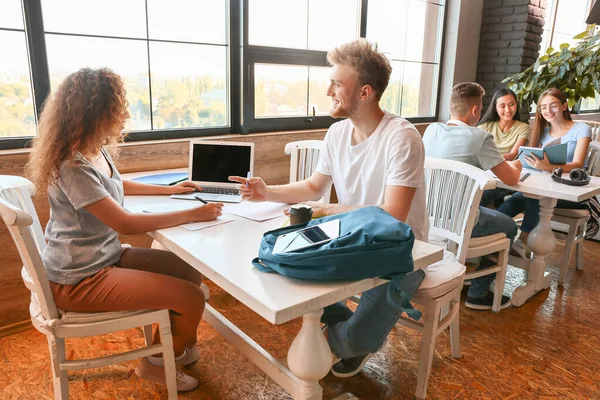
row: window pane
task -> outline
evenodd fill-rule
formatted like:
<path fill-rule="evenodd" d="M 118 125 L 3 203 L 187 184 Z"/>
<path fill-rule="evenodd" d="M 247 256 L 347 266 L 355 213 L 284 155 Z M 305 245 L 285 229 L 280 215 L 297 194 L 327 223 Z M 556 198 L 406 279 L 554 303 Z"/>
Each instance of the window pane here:
<path fill-rule="evenodd" d="M 313 108 L 314 107 L 316 115 L 328 115 L 331 107 L 331 98 L 327 96 L 327 90 L 330 82 L 329 78 L 332 68 L 326 67 L 309 67 L 309 102 L 308 113 L 312 116 Z"/>
<path fill-rule="evenodd" d="M 393 114 L 400 115 L 400 98 L 402 90 L 402 78 L 404 62 L 397 62 L 391 61 L 392 68 L 392 72 L 389 83 L 380 101 L 380 104 L 383 109 Z"/>
<path fill-rule="evenodd" d="M 227 75 L 227 48 L 222 46 L 200 45 L 150 42 L 150 67 L 152 78 L 152 96 L 154 129 L 165 129 L 190 127 L 229 126 Z"/>
<path fill-rule="evenodd" d="M 439 62 L 441 39 L 441 30 L 443 18 L 443 7 L 435 4 L 422 2 L 417 0 L 411 0 L 408 5 L 408 17 L 406 29 L 408 33 L 406 43 L 405 59 L 413 61 L 435 62 Z"/>
<path fill-rule="evenodd" d="M 308 67 L 300 66 L 289 66 L 277 65 L 255 64 L 255 117 L 298 116 L 307 116 Z"/>
<path fill-rule="evenodd" d="M 71 33 L 138 38 L 146 38 L 145 0 L 105 0 L 101 1 L 81 0 L 42 0 L 42 7 L 45 31 L 52 32 Z"/>
<path fill-rule="evenodd" d="M 0 137 L 21 136 L 36 136 L 36 129 L 28 62 L 25 36 L 23 32 L 0 31 L 0 52 L 3 56 L 3 60 L 0 64 Z"/>
<path fill-rule="evenodd" d="M 21 0 L 2 0 L 0 3 L 0 28 L 24 29 L 22 11 L 21 4 Z"/>
<path fill-rule="evenodd" d="M 307 0 L 249 0 L 249 43 L 253 45 L 262 45 L 267 46 L 305 49 L 307 45 Z"/>
<path fill-rule="evenodd" d="M 169 1 L 159 0 L 147 0 L 148 14 L 149 35 L 150 39 L 156 39 L 223 44 L 227 44 L 227 22 L 228 16 L 226 0 L 173 0 Z"/>
<path fill-rule="evenodd" d="M 131 118 L 126 129 L 131 130 L 150 130 L 150 113 L 147 60 L 147 50 L 146 41 L 97 38 L 45 34 L 51 87 L 54 91 L 67 75 L 84 67 L 98 68 L 103 67 L 108 67 L 121 76 L 124 82 L 130 107 Z"/>
<path fill-rule="evenodd" d="M 328 51 L 343 43 L 356 39 L 359 35 L 359 4 L 357 0 L 309 0 L 308 33 L 308 49 Z"/>
<path fill-rule="evenodd" d="M 406 63 L 404 65 L 402 90 L 401 95 L 401 110 L 400 115 L 403 117 L 421 117 L 434 116 L 437 99 L 437 92 L 438 66 L 430 64 Z"/>
<path fill-rule="evenodd" d="M 405 59 L 405 42 L 408 11 L 408 1 L 386 0 L 369 0 L 367 19 L 367 39 L 377 43 L 380 51 L 387 53 L 393 58 L 400 60 Z"/>

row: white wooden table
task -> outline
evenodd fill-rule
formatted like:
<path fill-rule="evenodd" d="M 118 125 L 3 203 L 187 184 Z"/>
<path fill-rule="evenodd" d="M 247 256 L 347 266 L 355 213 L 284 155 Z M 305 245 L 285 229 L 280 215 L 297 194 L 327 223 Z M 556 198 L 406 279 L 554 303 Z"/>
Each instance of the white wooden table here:
<path fill-rule="evenodd" d="M 331 366 L 332 354 L 320 327 L 320 318 L 325 307 L 386 282 L 377 278 L 351 282 L 311 282 L 290 279 L 281 275 L 259 272 L 250 262 L 257 255 L 262 236 L 265 231 L 278 228 L 287 220 L 284 216 L 260 223 L 234 216 L 235 221 L 197 231 L 189 231 L 179 226 L 148 233 L 156 240 L 195 268 L 210 280 L 271 323 L 280 324 L 303 316 L 303 325 L 288 351 L 288 368 L 283 365 L 238 328 L 207 303 L 203 318 L 296 399 L 314 400 L 322 398 L 322 390 L 318 381 L 326 376 Z M 442 259 L 443 251 L 441 247 L 416 240 L 413 250 L 415 269 L 420 269 Z M 185 200 L 173 200 L 163 196 L 127 196 L 124 203 L 128 209 L 139 209 L 145 206 Z"/>
<path fill-rule="evenodd" d="M 592 177 L 589 185 L 583 186 L 571 186 L 553 181 L 549 172 L 523 168 L 523 174 L 527 172 L 531 174 L 526 180 L 514 186 L 507 185 L 494 176 L 498 187 L 522 192 L 526 197 L 540 199 L 540 218 L 538 224 L 530 234 L 528 240 L 528 246 L 533 252 L 533 258 L 529 260 L 513 256 L 509 256 L 509 264 L 527 270 L 527 281 L 515 290 L 512 297 L 512 304 L 517 307 L 522 305 L 537 292 L 549 288 L 552 280 L 552 275 L 546 271 L 546 256 L 554 250 L 556 242 L 555 237 L 550 225 L 554 207 L 559 199 L 575 202 L 580 202 L 590 198 L 600 193 L 600 178 Z M 563 174 L 563 177 L 568 177 L 568 174 Z"/>

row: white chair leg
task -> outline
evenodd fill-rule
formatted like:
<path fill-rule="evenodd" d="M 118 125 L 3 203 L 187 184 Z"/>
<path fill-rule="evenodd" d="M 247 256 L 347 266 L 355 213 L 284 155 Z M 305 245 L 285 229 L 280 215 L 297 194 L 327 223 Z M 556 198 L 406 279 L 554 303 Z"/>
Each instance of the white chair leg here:
<path fill-rule="evenodd" d="M 69 398 L 68 376 L 67 371 L 61 371 L 60 367 L 60 363 L 66 359 L 65 346 L 65 340 L 61 338 L 56 338 L 49 334 L 47 337 L 50 353 L 52 374 L 53 378 L 54 396 L 56 400 L 68 400 Z"/>
<path fill-rule="evenodd" d="M 177 400 L 177 394 L 176 367 L 174 353 L 172 336 L 170 323 L 168 319 L 168 313 L 167 316 L 167 321 L 161 321 L 158 326 L 162 347 L 163 345 L 163 352 L 162 350 L 165 375 L 165 378 L 169 400 Z"/>
<path fill-rule="evenodd" d="M 558 285 L 563 286 L 565 281 L 571 256 L 573 246 L 577 231 L 577 227 L 573 225 L 570 225 L 565 244 L 564 252 L 560 267 L 559 279 L 558 280 Z"/>
<path fill-rule="evenodd" d="M 584 247 L 583 249 L 584 243 L 584 239 L 576 244 L 576 266 L 577 270 L 583 270 L 584 268 Z"/>
<path fill-rule="evenodd" d="M 432 305 L 425 308 L 423 319 L 424 318 L 422 339 L 418 364 L 418 369 L 416 395 L 416 399 L 426 399 L 427 391 L 428 382 L 431 370 L 436 334 L 439 320 L 440 310 L 440 306 L 438 302 L 434 301 Z"/>
<path fill-rule="evenodd" d="M 507 266 L 509 249 L 505 249 L 504 251 L 499 252 L 498 261 L 498 265 L 502 267 L 501 270 L 496 273 L 494 288 L 494 295 L 492 309 L 493 313 L 498 313 L 501 309 L 501 301 L 503 294 L 506 276 L 507 270 Z"/>
<path fill-rule="evenodd" d="M 152 325 L 145 325 L 143 328 L 143 330 L 146 346 L 148 346 L 152 345 L 153 341 L 153 336 Z"/>
<path fill-rule="evenodd" d="M 457 313 L 455 317 L 450 326 L 450 340 L 452 357 L 456 359 L 461 358 L 460 339 L 459 320 L 459 313 Z M 460 307 L 460 291 L 459 291 L 452 307 Z"/>

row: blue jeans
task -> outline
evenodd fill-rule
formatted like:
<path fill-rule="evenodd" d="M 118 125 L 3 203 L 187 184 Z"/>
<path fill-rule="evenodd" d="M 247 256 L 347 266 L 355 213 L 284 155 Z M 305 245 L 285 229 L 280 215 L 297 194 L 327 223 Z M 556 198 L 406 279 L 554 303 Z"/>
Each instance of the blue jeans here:
<path fill-rule="evenodd" d="M 520 213 L 524 212 L 524 218 L 521 226 L 521 230 L 528 233 L 532 231 L 539 222 L 539 200 L 525 197 L 522 192 L 516 192 L 496 210 L 512 218 Z M 557 200 L 556 208 L 577 209 L 587 209 L 586 205 L 582 203 L 578 203 L 564 200 Z"/>
<path fill-rule="evenodd" d="M 375 352 L 381 348 L 391 330 L 396 324 L 401 314 L 401 310 L 388 303 L 387 297 L 389 282 L 362 293 L 360 302 L 354 314 L 343 302 L 334 304 L 325 308 L 321 321 L 328 325 L 328 342 L 333 353 L 338 357 L 344 359 Z"/>
<path fill-rule="evenodd" d="M 517 233 L 517 227 L 513 219 L 498 211 L 483 207 L 479 207 L 479 218 L 477 224 L 474 226 L 471 237 L 479 237 L 486 236 L 498 233 L 504 233 L 513 243 Z M 485 297 L 489 290 L 491 284 L 495 278 L 495 274 L 490 274 L 472 280 L 467 295 L 473 298 L 478 298 Z M 495 264 L 495 263 L 484 256 L 476 270 L 488 268 Z"/>
<path fill-rule="evenodd" d="M 482 197 L 480 201 L 480 206 L 489 207 L 492 203 L 494 206 L 494 208 L 498 208 L 503 202 L 505 197 L 515 192 L 507 189 L 499 188 L 494 189 L 490 189 L 483 192 Z"/>

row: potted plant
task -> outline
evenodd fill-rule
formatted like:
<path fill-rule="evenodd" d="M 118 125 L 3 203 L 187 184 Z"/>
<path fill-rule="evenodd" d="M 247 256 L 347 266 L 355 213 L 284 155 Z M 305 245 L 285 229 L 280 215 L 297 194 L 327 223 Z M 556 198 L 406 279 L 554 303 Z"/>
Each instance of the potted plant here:
<path fill-rule="evenodd" d="M 600 92 L 600 32 L 595 33 L 595 25 L 591 25 L 586 31 L 579 34 L 573 38 L 582 40 L 574 47 L 566 43 L 561 44 L 557 51 L 551 47 L 531 66 L 522 72 L 508 77 L 503 80 L 514 91 L 525 110 L 529 111 L 532 105 L 547 88 L 558 88 L 567 96 L 569 105 L 575 113 L 579 111 L 579 107 L 583 98 L 593 98 L 597 92 Z"/>

